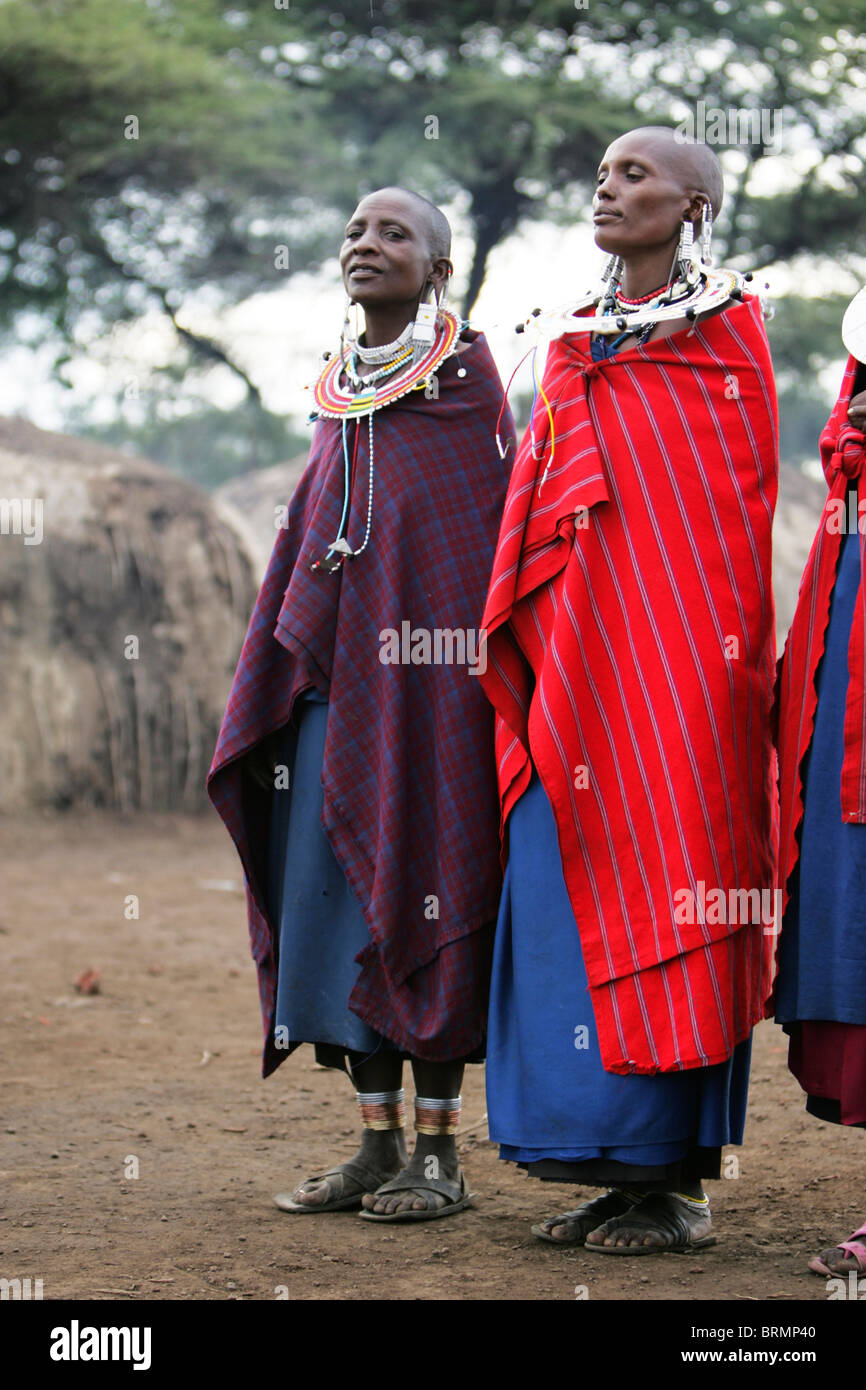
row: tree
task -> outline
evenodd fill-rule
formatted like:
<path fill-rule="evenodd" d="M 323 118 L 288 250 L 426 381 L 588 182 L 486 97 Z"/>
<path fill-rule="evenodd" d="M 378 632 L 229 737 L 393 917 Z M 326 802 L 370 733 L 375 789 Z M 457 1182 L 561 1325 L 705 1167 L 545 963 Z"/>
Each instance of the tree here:
<path fill-rule="evenodd" d="M 804 251 L 850 254 L 866 226 L 866 205 L 860 193 L 866 154 L 866 82 L 854 56 L 866 56 L 866 41 L 850 23 L 850 6 L 831 0 L 803 8 L 798 0 L 750 0 L 735 6 L 728 0 L 660 0 L 652 5 L 594 0 L 584 10 L 562 0 L 494 0 L 479 19 L 477 6 L 467 3 L 432 6 L 424 0 L 383 0 L 374 7 L 346 3 L 340 15 L 318 6 L 304 16 L 302 41 L 278 56 L 287 83 L 327 94 L 330 116 L 345 132 L 351 154 L 363 152 L 367 182 L 415 182 L 425 176 L 437 197 L 462 188 L 468 195 L 476 251 L 464 307 L 468 313 L 478 295 L 490 250 L 527 217 L 571 216 L 585 205 L 600 154 L 613 136 L 638 123 L 674 123 L 695 115 L 699 101 L 712 110 L 778 113 L 768 139 L 766 125 L 741 150 L 740 170 L 730 169 L 726 250 L 742 262 L 768 262 Z M 806 170 L 788 170 L 789 189 L 781 200 L 756 192 L 758 166 L 774 155 L 779 125 L 811 151 Z M 738 143 L 743 122 L 721 140 L 723 146 Z"/>
<path fill-rule="evenodd" d="M 362 190 L 394 181 L 418 187 L 440 201 L 463 196 L 476 244 L 463 310 L 472 309 L 493 247 L 530 218 L 574 219 L 585 215 L 598 157 L 611 138 L 633 124 L 694 120 L 698 107 L 779 112 L 794 160 L 786 164 L 783 192 L 762 194 L 760 172 L 774 169 L 775 143 L 762 129 L 744 145 L 728 130 L 729 195 L 719 248 L 742 266 L 823 253 L 853 267 L 866 224 L 863 196 L 866 43 L 840 0 L 742 0 L 593 1 L 584 10 L 565 0 L 491 0 L 480 17 L 475 3 L 430 4 L 425 0 L 334 0 L 342 8 L 201 0 L 6 0 L 0 6 L 0 330 L 8 335 L 27 309 L 29 332 L 76 350 L 107 327 L 156 306 L 172 320 L 182 349 L 177 362 L 228 363 L 246 386 L 243 431 L 258 411 L 265 442 L 279 436 L 263 410 L 255 382 L 226 344 L 193 331 L 183 306 L 198 292 L 224 307 L 333 252 L 341 223 Z M 290 248 L 288 271 L 278 266 L 277 245 Z"/>
<path fill-rule="evenodd" d="M 235 44 L 237 30 L 210 0 L 185 0 L 182 7 L 128 0 L 9 0 L 0 6 L 0 155 L 5 173 L 0 189 L 0 325 L 8 336 L 22 310 L 39 315 L 42 337 L 75 346 L 97 331 L 157 306 L 171 319 L 184 346 L 200 361 L 227 362 L 244 381 L 253 404 L 261 408 L 258 389 L 222 344 L 194 334 L 177 319 L 184 297 L 204 286 L 215 286 L 225 299 L 235 301 L 279 279 L 274 247 L 290 235 L 292 267 L 302 266 L 321 254 L 323 230 L 310 216 L 310 189 L 327 136 L 322 134 L 318 103 L 261 71 L 252 75 Z"/>

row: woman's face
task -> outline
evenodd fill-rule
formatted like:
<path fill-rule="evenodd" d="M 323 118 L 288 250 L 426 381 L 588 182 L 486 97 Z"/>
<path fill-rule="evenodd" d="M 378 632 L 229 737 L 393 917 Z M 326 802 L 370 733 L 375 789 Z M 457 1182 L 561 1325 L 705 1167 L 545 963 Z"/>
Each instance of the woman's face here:
<path fill-rule="evenodd" d="M 344 285 L 350 298 L 365 308 L 407 304 L 414 308 L 426 284 L 437 279 L 428 243 L 428 234 L 422 218 L 412 201 L 395 191 L 371 194 L 360 202 L 348 225 L 340 254 L 340 262 Z"/>
<path fill-rule="evenodd" d="M 661 140 L 648 133 L 635 132 L 621 137 L 610 145 L 599 166 L 593 209 L 596 244 L 604 251 L 628 258 L 631 254 L 669 247 L 673 256 L 683 218 L 690 210 L 693 199 L 677 172 L 677 152 L 668 140 Z"/>

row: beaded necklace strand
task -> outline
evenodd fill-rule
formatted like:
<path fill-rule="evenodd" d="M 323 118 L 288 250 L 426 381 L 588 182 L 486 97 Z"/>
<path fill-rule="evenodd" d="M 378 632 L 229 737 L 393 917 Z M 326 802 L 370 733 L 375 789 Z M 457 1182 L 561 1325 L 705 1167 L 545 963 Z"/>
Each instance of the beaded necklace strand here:
<path fill-rule="evenodd" d="M 397 340 L 377 348 L 368 348 L 350 339 L 348 356 L 342 345 L 339 355 L 325 354 L 326 365 L 313 388 L 316 409 L 311 416 L 312 420 L 319 415 L 341 419 L 344 466 L 344 495 L 342 512 L 336 536 L 324 555 L 310 565 L 312 570 L 333 573 L 341 568 L 346 559 L 360 556 L 368 546 L 372 529 L 374 485 L 374 412 L 413 390 L 425 388 L 442 362 L 456 350 L 456 341 L 467 324 L 444 309 L 439 309 L 432 346 L 415 362 L 412 338 L 413 322 L 409 323 Z M 349 508 L 354 474 L 354 456 L 350 466 L 348 442 L 348 422 L 351 417 L 358 420 L 365 415 L 368 421 L 368 456 L 369 470 L 366 525 L 362 545 L 353 550 L 347 538 Z M 358 371 L 358 360 L 376 369 L 362 377 Z M 353 453 L 356 458 L 359 433 L 357 428 Z M 349 386 L 341 385 L 344 375 Z"/>

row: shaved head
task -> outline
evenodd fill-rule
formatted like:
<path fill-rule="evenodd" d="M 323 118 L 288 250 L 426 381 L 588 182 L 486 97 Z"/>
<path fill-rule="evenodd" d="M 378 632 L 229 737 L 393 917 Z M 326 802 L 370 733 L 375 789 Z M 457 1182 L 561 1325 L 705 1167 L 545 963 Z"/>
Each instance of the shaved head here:
<path fill-rule="evenodd" d="M 450 257 L 451 243 L 451 229 L 447 219 L 438 207 L 419 193 L 396 186 L 390 186 L 371 193 L 366 197 L 397 196 L 411 205 L 422 220 L 426 233 L 429 251 L 433 258 Z"/>
<path fill-rule="evenodd" d="M 451 236 L 449 224 L 439 209 L 427 199 L 411 190 L 391 186 L 369 193 L 361 199 L 347 226 L 340 254 L 340 262 L 345 287 L 350 298 L 363 306 L 370 327 L 370 315 L 381 315 L 384 306 L 399 306 L 399 311 L 390 312 L 391 325 L 381 330 L 387 334 L 377 345 L 389 341 L 388 332 L 404 310 L 414 315 L 420 298 L 426 296 L 432 286 L 439 303 L 453 270 L 449 255 Z M 397 327 L 397 332 L 406 323 L 405 318 Z"/>
<path fill-rule="evenodd" d="M 645 137 L 651 144 L 659 159 L 664 161 L 689 192 L 705 194 L 710 203 L 715 219 L 718 215 L 723 204 L 724 186 L 723 172 L 719 159 L 710 147 L 687 136 L 677 129 L 660 126 L 648 126 L 635 129 L 627 133 L 629 137 Z"/>

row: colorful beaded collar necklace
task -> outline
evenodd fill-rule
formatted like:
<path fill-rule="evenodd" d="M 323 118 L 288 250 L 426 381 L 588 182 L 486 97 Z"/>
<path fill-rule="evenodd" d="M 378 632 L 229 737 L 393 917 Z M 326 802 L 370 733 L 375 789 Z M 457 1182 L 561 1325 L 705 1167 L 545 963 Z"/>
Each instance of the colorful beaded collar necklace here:
<path fill-rule="evenodd" d="M 414 390 L 425 387 L 433 374 L 454 349 L 464 323 L 448 310 L 438 309 L 434 338 L 426 352 L 416 361 L 411 360 L 411 350 L 398 348 L 401 358 L 405 352 L 407 369 L 382 380 L 357 379 L 357 386 L 351 379 L 349 364 L 339 354 L 330 357 L 312 389 L 316 414 L 331 418 L 355 418 L 370 414 Z"/>
<path fill-rule="evenodd" d="M 456 350 L 456 343 L 466 324 L 441 306 L 436 312 L 435 328 L 427 331 L 432 340 L 426 351 L 415 360 L 413 329 L 417 340 L 417 323 L 408 325 L 399 339 L 378 349 L 361 349 L 354 343 L 349 361 L 343 351 L 327 358 L 325 367 L 312 389 L 316 408 L 311 418 L 318 415 L 341 420 L 344 463 L 344 500 L 337 535 L 325 554 L 311 564 L 311 570 L 327 573 L 338 572 L 347 559 L 358 557 L 368 546 L 372 527 L 374 478 L 374 412 L 415 390 L 425 388 L 442 362 Z M 365 531 L 361 546 L 354 550 L 347 539 L 349 509 L 354 463 L 349 456 L 347 426 L 350 419 L 359 419 L 365 415 L 368 421 L 368 489 Z M 365 378 L 358 375 L 356 352 L 366 363 L 381 362 L 380 366 Z"/>

